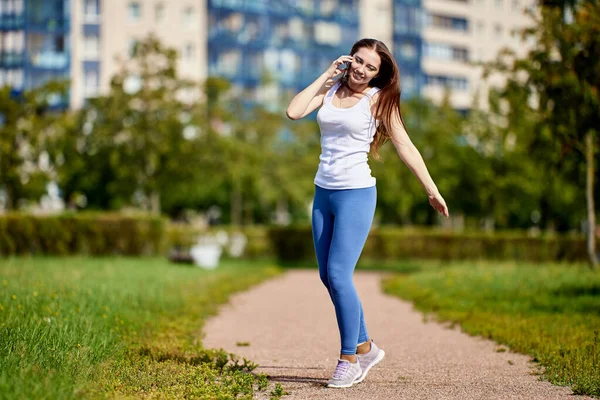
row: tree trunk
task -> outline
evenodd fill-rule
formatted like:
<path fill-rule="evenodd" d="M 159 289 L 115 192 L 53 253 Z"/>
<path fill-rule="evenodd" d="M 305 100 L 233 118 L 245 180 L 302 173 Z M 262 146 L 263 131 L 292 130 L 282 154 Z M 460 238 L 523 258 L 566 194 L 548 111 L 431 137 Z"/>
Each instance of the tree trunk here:
<path fill-rule="evenodd" d="M 242 197 L 241 186 L 238 178 L 234 177 L 232 182 L 231 205 L 231 224 L 234 226 L 241 226 L 242 220 Z"/>
<path fill-rule="evenodd" d="M 160 215 L 161 209 L 160 198 L 160 194 L 157 192 L 152 192 L 151 194 L 150 201 L 151 213 L 154 215 Z"/>
<path fill-rule="evenodd" d="M 6 200 L 5 207 L 6 211 L 10 211 L 13 210 L 14 206 L 14 192 L 15 191 L 11 190 L 10 184 L 5 185 Z"/>
<path fill-rule="evenodd" d="M 585 140 L 586 142 L 586 172 L 587 177 L 586 182 L 586 190 L 587 212 L 588 216 L 587 221 L 588 228 L 587 249 L 590 262 L 590 266 L 595 270 L 598 266 L 598 261 L 596 255 L 596 247 L 595 243 L 596 227 L 594 195 L 594 173 L 595 169 L 594 162 L 594 140 L 593 131 L 591 130 L 587 132 Z"/>

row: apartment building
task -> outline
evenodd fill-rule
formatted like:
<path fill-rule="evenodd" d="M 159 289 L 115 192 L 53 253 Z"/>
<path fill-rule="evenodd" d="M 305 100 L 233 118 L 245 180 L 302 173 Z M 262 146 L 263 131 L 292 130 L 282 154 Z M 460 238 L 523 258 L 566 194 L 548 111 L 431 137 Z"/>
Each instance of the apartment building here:
<path fill-rule="evenodd" d="M 24 89 L 36 87 L 51 79 L 68 79 L 71 59 L 69 38 L 70 34 L 70 13 L 67 0 L 0 0 L 0 86 L 10 85 L 15 93 L 19 93 Z M 66 105 L 67 99 L 61 99 L 57 97 L 54 104 L 59 107 Z"/>
<path fill-rule="evenodd" d="M 199 81 L 207 76 L 206 0 L 71 0 L 72 47 L 71 80 L 71 108 L 80 108 L 87 98 L 108 92 L 111 77 L 119 70 L 121 61 L 131 56 L 136 42 L 151 33 L 155 34 L 165 45 L 176 49 L 179 53 L 178 71 L 182 77 Z"/>
<path fill-rule="evenodd" d="M 180 51 L 179 70 L 182 76 L 199 81 L 211 75 L 224 76 L 249 100 L 260 102 L 275 110 L 282 101 L 307 85 L 337 57 L 348 52 L 353 42 L 362 37 L 375 37 L 385 42 L 393 52 L 401 68 L 403 97 L 422 95 L 440 103 L 446 87 L 452 88 L 451 105 L 463 111 L 472 107 L 475 94 L 480 94 L 480 105 L 484 106 L 487 89 L 481 79 L 481 69 L 472 63 L 492 60 L 500 48 L 507 46 L 523 53 L 527 47 L 511 32 L 529 22 L 522 10 L 533 5 L 532 0 L 177 0 L 0 0 L 0 84 L 8 84 L 17 90 L 34 87 L 48 79 L 66 77 L 71 79 L 70 107 L 81 107 L 87 98 L 107 93 L 111 76 L 119 69 L 118 60 L 129 57 L 136 41 L 152 32 L 167 45 Z"/>
<path fill-rule="evenodd" d="M 488 89 L 487 83 L 481 80 L 482 68 L 476 64 L 493 60 L 501 48 L 508 47 L 524 56 L 529 46 L 521 42 L 514 32 L 530 23 L 524 11 L 536 3 L 532 0 L 366 0 L 361 9 L 360 35 L 375 37 L 387 43 L 391 40 L 394 54 L 400 66 L 403 97 L 418 95 L 426 97 L 437 103 L 441 103 L 447 87 L 451 89 L 450 101 L 453 107 L 460 110 L 467 110 L 475 105 L 485 108 Z M 489 84 L 502 84 L 502 78 L 494 77 Z M 390 27 L 390 15 L 393 22 Z"/>
<path fill-rule="evenodd" d="M 208 75 L 219 75 L 230 79 L 237 88 L 244 89 L 248 97 L 273 109 L 282 106 L 278 99 L 287 98 L 309 84 L 340 55 L 346 54 L 358 37 L 359 17 L 359 0 L 312 0 L 286 1 L 264 0 L 245 1 L 223 0 L 208 0 Z"/>

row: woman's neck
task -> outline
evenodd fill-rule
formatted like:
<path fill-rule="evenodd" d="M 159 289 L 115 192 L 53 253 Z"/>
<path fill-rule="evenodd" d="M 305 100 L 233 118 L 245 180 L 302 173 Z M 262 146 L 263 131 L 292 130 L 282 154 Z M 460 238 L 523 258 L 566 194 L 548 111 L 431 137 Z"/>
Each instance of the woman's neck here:
<path fill-rule="evenodd" d="M 349 81 L 350 80 L 346 80 L 345 82 L 345 86 L 349 89 L 350 93 L 350 95 L 353 95 L 355 93 L 362 93 L 368 86 L 368 84 L 361 85 L 357 87 L 353 87 Z"/>

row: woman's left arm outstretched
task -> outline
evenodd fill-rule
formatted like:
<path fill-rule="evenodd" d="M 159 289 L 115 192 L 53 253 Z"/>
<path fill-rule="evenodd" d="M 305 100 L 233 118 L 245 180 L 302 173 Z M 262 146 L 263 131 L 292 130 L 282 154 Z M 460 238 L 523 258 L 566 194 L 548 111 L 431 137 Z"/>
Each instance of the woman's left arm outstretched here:
<path fill-rule="evenodd" d="M 431 206 L 438 212 L 446 217 L 449 216 L 448 208 L 444 200 L 429 173 L 421 154 L 411 140 L 398 114 L 396 112 L 392 117 L 390 133 L 390 138 L 396 149 L 400 158 L 412 172 L 419 181 L 427 193 Z"/>

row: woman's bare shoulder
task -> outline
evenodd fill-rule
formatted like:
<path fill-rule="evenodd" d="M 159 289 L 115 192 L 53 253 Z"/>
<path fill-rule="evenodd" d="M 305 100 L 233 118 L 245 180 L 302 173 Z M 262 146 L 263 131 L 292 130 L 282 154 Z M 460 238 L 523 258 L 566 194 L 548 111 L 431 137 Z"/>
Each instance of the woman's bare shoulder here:
<path fill-rule="evenodd" d="M 378 106 L 378 102 L 380 95 L 380 91 L 377 91 L 371 96 L 370 101 L 370 107 L 372 115 L 376 116 L 377 120 L 378 119 L 380 118 L 377 118 L 376 114 Z"/>

